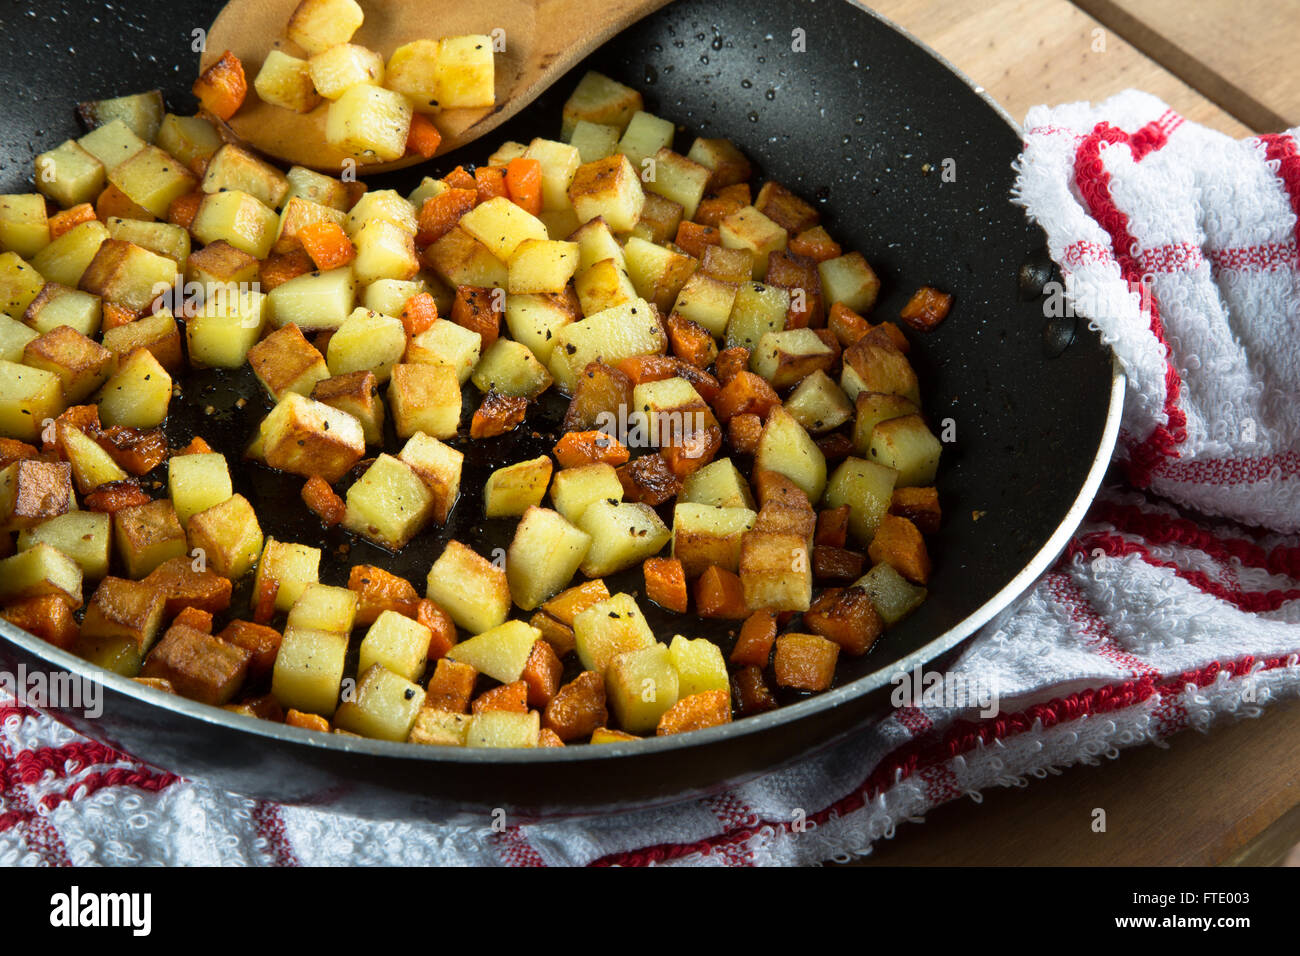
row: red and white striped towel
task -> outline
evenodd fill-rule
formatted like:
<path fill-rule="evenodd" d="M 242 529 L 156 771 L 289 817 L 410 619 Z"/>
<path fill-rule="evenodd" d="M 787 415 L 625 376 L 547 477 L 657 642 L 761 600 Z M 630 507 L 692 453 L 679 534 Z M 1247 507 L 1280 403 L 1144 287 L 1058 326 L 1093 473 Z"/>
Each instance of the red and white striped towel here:
<path fill-rule="evenodd" d="M 802 864 L 852 856 L 946 801 L 1119 754 L 1120 750 L 1235 717 L 1257 715 L 1269 701 L 1300 694 L 1300 353 L 1299 162 L 1295 133 L 1238 142 L 1186 123 L 1149 95 L 1128 92 L 1095 109 L 1083 104 L 1031 111 L 1017 196 L 1046 231 L 1078 311 L 1094 320 L 1127 367 L 1131 380 L 1122 455 L 1133 487 L 1105 489 L 1066 553 L 1011 614 L 970 641 L 950 674 L 999 694 L 1001 708 L 992 718 L 937 702 L 907 706 L 814 759 L 714 798 L 643 812 L 506 829 L 441 827 L 409 821 L 373 822 L 240 798 L 148 768 L 80 737 L 14 701 L 0 701 L 0 864 L 455 864 L 528 865 L 677 863 L 719 865 Z"/>

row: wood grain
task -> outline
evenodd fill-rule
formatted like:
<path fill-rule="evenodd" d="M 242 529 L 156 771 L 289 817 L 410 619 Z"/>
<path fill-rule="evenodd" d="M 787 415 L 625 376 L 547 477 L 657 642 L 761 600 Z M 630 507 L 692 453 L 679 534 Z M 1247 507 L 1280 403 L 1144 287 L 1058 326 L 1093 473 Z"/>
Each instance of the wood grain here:
<path fill-rule="evenodd" d="M 1168 749 L 1147 746 L 1124 751 L 1118 759 L 1095 766 L 1078 766 L 1042 780 L 1033 780 L 1025 790 L 997 789 L 986 791 L 982 805 L 962 799 L 931 812 L 923 824 L 903 824 L 893 840 L 881 841 L 863 865 L 1277 865 L 1300 840 L 1300 752 L 1293 743 L 1300 739 L 1300 701 L 1272 704 L 1261 717 L 1217 727 L 1209 735 L 1186 730 L 1170 739 Z M 1106 810 L 1106 833 L 1092 832 L 1093 810 Z"/>
<path fill-rule="evenodd" d="M 1043 103 L 1056 104 L 1081 100 L 1099 101 L 1128 87 L 1140 88 L 1160 97 L 1187 118 L 1238 137 L 1250 134 L 1248 127 L 1067 0 L 990 0 L 980 3 L 946 3 L 933 0 L 868 0 L 867 5 L 924 41 L 988 91 L 1020 123 L 1029 107 Z M 1098 30 L 1103 30 L 1104 51 L 1094 51 Z"/>
<path fill-rule="evenodd" d="M 1296 37 L 1300 34 L 1295 0 L 1246 0 L 1242 4 L 1190 3 L 1185 0 L 1074 0 L 1084 10 L 1215 103 L 1260 132 L 1274 132 L 1300 124 L 1300 83 L 1295 66 Z"/>

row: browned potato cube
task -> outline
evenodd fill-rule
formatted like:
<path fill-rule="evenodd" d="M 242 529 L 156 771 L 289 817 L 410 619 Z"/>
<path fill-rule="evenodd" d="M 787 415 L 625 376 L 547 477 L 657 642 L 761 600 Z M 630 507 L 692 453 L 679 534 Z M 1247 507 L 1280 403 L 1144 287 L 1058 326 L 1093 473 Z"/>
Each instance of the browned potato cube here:
<path fill-rule="evenodd" d="M 816 209 L 795 195 L 778 182 L 768 181 L 761 188 L 754 206 L 772 221 L 783 228 L 791 235 L 796 235 L 819 224 L 820 217 Z"/>
<path fill-rule="evenodd" d="M 884 624 L 869 596 L 863 588 L 854 586 L 846 589 L 832 588 L 822 592 L 803 616 L 804 624 L 812 631 L 835 642 L 845 652 L 855 656 L 866 653 L 884 630 Z"/>
<path fill-rule="evenodd" d="M 244 682 L 253 653 L 199 630 L 183 625 L 172 625 L 146 660 L 140 676 L 168 680 L 179 694 L 208 704 L 224 705 L 234 697 Z"/>
<path fill-rule="evenodd" d="M 186 555 L 187 549 L 185 533 L 170 500 L 160 499 L 147 504 L 128 506 L 114 513 L 114 536 L 118 552 L 131 577 L 135 579 L 143 578 L 168 559 Z"/>
<path fill-rule="evenodd" d="M 51 372 L 60 379 L 65 400 L 70 404 L 77 404 L 88 396 L 107 380 L 115 365 L 115 354 L 68 326 L 60 326 L 26 344 L 23 353 L 23 364 Z"/>
<path fill-rule="evenodd" d="M 165 595 L 149 583 L 109 576 L 103 579 L 90 599 L 81 628 L 82 639 L 105 643 L 115 640 L 132 643 L 138 658 L 143 658 L 155 641 L 163 623 L 166 603 Z"/>
<path fill-rule="evenodd" d="M 236 494 L 224 501 L 192 516 L 189 520 L 187 529 L 192 549 L 203 552 L 207 564 L 220 575 L 235 580 L 243 576 L 255 563 L 263 547 L 263 535 L 252 505 L 241 494 Z"/>
<path fill-rule="evenodd" d="M 8 532 L 32 527 L 48 519 L 65 513 L 75 506 L 75 500 L 72 496 L 71 467 L 67 462 L 48 462 L 32 459 L 15 461 L 0 472 L 0 532 Z"/>
<path fill-rule="evenodd" d="M 822 691 L 829 688 L 833 680 L 839 652 L 839 645 L 819 635 L 791 633 L 779 636 L 775 644 L 774 670 L 776 682 L 779 686 L 808 691 Z"/>
<path fill-rule="evenodd" d="M 398 438 L 408 438 L 420 430 L 440 440 L 456 436 L 461 414 L 462 398 L 459 380 L 455 369 L 445 365 L 411 364 L 397 364 L 392 367 L 388 396 Z"/>
<path fill-rule="evenodd" d="M 329 372 L 323 356 L 304 336 L 297 325 L 290 323 L 272 333 L 249 349 L 247 355 L 248 361 L 258 379 L 277 402 L 284 394 L 291 391 L 308 397 L 317 383 L 329 377 Z"/>
<path fill-rule="evenodd" d="M 168 373 L 175 376 L 183 369 L 183 356 L 180 330 L 171 311 L 164 308 L 151 315 L 105 331 L 101 343 L 120 361 L 137 348 L 143 348 L 149 351 Z"/>
<path fill-rule="evenodd" d="M 259 275 L 259 260 L 247 252 L 236 248 L 224 240 L 218 240 L 191 253 L 187 261 L 185 278 L 187 283 L 197 283 L 206 289 L 212 286 L 233 285 L 257 282 Z"/>
<path fill-rule="evenodd" d="M 293 392 L 288 392 L 262 422 L 259 433 L 249 454 L 259 453 L 268 466 L 307 477 L 318 475 L 330 483 L 337 482 L 365 453 L 365 439 L 360 423 L 351 415 Z"/>
<path fill-rule="evenodd" d="M 177 262 L 125 240 L 109 238 L 103 242 L 82 275 L 79 284 L 80 290 L 100 296 L 103 300 L 137 311 L 146 310 L 159 295 L 171 289 L 178 274 Z"/>
<path fill-rule="evenodd" d="M 323 379 L 315 384 L 310 395 L 312 399 L 351 415 L 360 422 L 366 444 L 378 445 L 383 443 L 384 403 L 380 397 L 378 380 L 371 370 L 361 370 Z"/>
<path fill-rule="evenodd" d="M 739 574 L 747 607 L 753 610 L 764 608 L 781 611 L 787 610 L 804 611 L 810 607 L 812 584 L 812 571 L 807 537 L 786 533 L 751 531 L 742 537 Z"/>

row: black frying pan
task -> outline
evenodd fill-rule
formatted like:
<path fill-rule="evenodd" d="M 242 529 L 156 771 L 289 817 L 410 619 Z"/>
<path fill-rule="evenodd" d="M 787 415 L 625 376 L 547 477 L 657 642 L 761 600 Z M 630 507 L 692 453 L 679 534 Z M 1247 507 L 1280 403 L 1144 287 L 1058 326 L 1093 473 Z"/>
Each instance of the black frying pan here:
<path fill-rule="evenodd" d="M 929 283 L 956 294 L 953 315 L 934 333 L 912 339 L 927 415 L 955 422 L 955 440 L 945 451 L 938 484 L 946 521 L 931 547 L 936 562 L 929 601 L 860 659 L 842 658 L 835 688 L 761 716 L 689 735 L 608 746 L 513 752 L 418 747 L 316 734 L 216 710 L 107 676 L 103 716 L 92 721 L 73 709 L 54 712 L 79 731 L 168 770 L 207 779 L 234 791 L 291 802 L 325 804 L 369 815 L 478 820 L 496 806 L 526 818 L 641 806 L 701 793 L 763 773 L 839 738 L 887 705 L 890 675 L 944 655 L 1010 604 L 1061 551 L 1100 483 L 1116 437 L 1123 386 L 1110 354 L 1085 327 L 1046 325 L 1040 303 L 1023 298 L 1017 276 L 1026 260 L 1043 268 L 1042 236 L 1008 200 L 1020 135 L 1011 120 L 936 56 L 870 13 L 839 0 L 811 4 L 777 0 L 680 0 L 616 37 L 485 143 L 426 167 L 371 181 L 409 191 L 421 175 L 484 159 L 498 141 L 558 135 L 560 107 L 583 70 L 593 67 L 645 91 L 647 108 L 681 124 L 677 147 L 685 151 L 696 133 L 733 138 L 765 174 L 819 204 L 832 236 L 865 255 L 884 280 L 876 317 L 893 318 L 916 286 Z M 11 50 L 0 68 L 0 192 L 28 192 L 34 155 L 78 134 L 74 102 L 162 86 L 170 110 L 192 112 L 193 30 L 209 25 L 221 0 L 135 0 L 131 5 L 69 0 L 0 16 Z M 479 489 L 493 466 L 547 450 L 564 403 L 553 399 L 518 433 L 488 442 L 460 442 L 467 455 L 463 498 L 447 528 L 429 531 L 395 558 L 339 532 L 324 534 L 297 500 L 299 483 L 254 466 L 238 469 L 237 487 L 255 501 L 266 534 L 325 546 L 324 581 L 343 584 L 349 563 L 386 563 L 421 585 L 442 540 L 457 536 L 484 551 L 508 543 L 512 523 L 483 521 Z M 250 376 L 206 373 L 189 379 L 167 427 L 176 440 L 198 432 L 235 459 L 266 406 L 256 399 L 237 409 L 235 399 L 259 394 Z M 3 622 L 0 667 L 89 672 L 84 663 Z M 659 633 L 707 634 L 729 649 L 729 627 L 659 613 L 644 604 Z M 635 591 L 640 575 L 634 570 L 610 585 Z M 806 53 L 793 49 L 796 29 L 806 40 Z"/>

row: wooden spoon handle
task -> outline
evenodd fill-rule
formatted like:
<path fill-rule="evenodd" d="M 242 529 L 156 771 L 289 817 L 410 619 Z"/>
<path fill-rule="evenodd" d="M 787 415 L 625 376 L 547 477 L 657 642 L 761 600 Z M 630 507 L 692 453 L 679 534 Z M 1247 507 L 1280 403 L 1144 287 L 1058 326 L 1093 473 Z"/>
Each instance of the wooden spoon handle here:
<path fill-rule="evenodd" d="M 563 63 L 562 69 L 567 69 L 592 50 L 630 25 L 667 5 L 672 0 L 537 0 L 536 32 L 539 42 L 543 39 L 548 48 L 543 54 Z"/>

